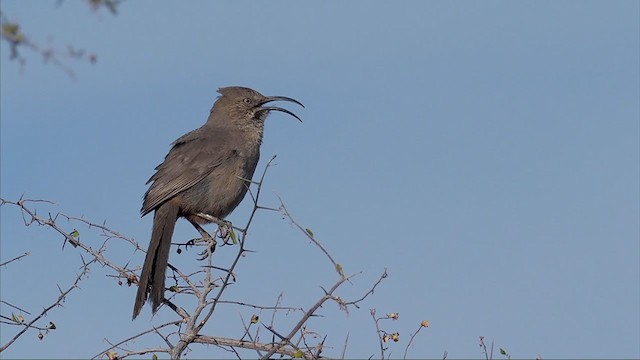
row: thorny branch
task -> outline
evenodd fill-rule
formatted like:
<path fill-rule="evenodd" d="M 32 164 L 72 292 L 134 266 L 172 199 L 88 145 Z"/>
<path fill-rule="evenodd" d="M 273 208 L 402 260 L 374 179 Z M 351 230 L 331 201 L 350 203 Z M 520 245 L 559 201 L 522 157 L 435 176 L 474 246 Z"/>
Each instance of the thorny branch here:
<path fill-rule="evenodd" d="M 329 253 L 320 242 L 316 240 L 312 231 L 308 228 L 304 228 L 295 221 L 285 206 L 284 203 L 280 197 L 278 197 L 280 201 L 280 210 L 285 217 L 296 227 L 310 240 L 323 252 L 332 263 L 335 269 L 342 278 L 346 277 L 345 276 L 341 265 L 336 262 Z"/>
<path fill-rule="evenodd" d="M 5 262 L 1 263 L 0 262 L 0 267 L 3 266 L 7 265 L 12 262 L 16 261 L 22 258 L 31 255 L 29 254 L 31 253 L 27 252 L 23 254 Z"/>
<path fill-rule="evenodd" d="M 286 345 L 289 344 L 292 338 L 315 312 L 323 303 L 330 299 L 335 299 L 333 294 L 348 278 L 343 277 L 336 282 L 329 291 L 312 306 L 302 317 L 286 337 L 277 344 L 262 357 L 262 359 L 268 359 L 281 348 Z"/>
<path fill-rule="evenodd" d="M 20 325 L 24 326 L 22 330 L 17 333 L 14 337 L 5 344 L 0 347 L 0 353 L 6 349 L 10 346 L 29 329 L 34 328 L 42 331 L 43 330 L 47 331 L 51 329 L 55 329 L 55 325 L 51 322 L 48 327 L 44 328 L 40 327 L 36 327 L 34 324 L 47 314 L 49 310 L 50 310 L 57 306 L 61 306 L 62 302 L 65 300 L 67 295 L 72 291 L 78 287 L 78 284 L 87 273 L 89 269 L 89 266 L 96 260 L 92 260 L 83 265 L 82 271 L 76 278 L 72 285 L 66 290 L 62 291 L 54 303 L 46 307 L 34 318 L 29 322 L 25 324 L 21 324 L 18 322 Z"/>
<path fill-rule="evenodd" d="M 93 357 L 123 358 L 152 353 L 166 353 L 172 358 L 180 358 L 192 344 L 210 344 L 224 349 L 241 358 L 236 349 L 246 349 L 256 351 L 259 357 L 267 359 L 276 354 L 291 357 L 312 359 L 321 358 L 325 338 L 307 329 L 309 320 L 323 304 L 330 300 L 335 301 L 341 309 L 346 311 L 350 305 L 356 307 L 370 295 L 387 275 L 386 269 L 372 287 L 358 299 L 346 301 L 336 294 L 341 285 L 358 275 L 345 276 L 341 267 L 312 233 L 295 222 L 281 200 L 279 209 L 268 208 L 259 204 L 264 179 L 275 158 L 275 155 L 267 164 L 259 180 L 250 192 L 253 203 L 253 209 L 244 227 L 228 227 L 229 236 L 238 244 L 235 256 L 228 267 L 213 266 L 213 251 L 206 259 L 206 264 L 197 271 L 189 273 L 169 264 L 175 284 L 166 293 L 165 308 L 173 310 L 179 319 L 156 326 L 118 342 L 112 342 L 106 339 L 110 346 Z M 236 283 L 236 272 L 241 260 L 248 251 L 246 247 L 249 229 L 259 209 L 278 210 L 325 254 L 339 274 L 339 278 L 308 310 L 298 307 L 281 305 L 281 295 L 274 306 L 265 306 L 244 301 L 223 300 L 223 296 L 230 285 Z M 28 205 L 46 201 L 21 198 L 17 201 L 0 199 L 0 206 L 11 205 L 19 207 L 25 226 L 37 224 L 51 229 L 62 236 L 63 243 L 69 242 L 75 248 L 90 255 L 93 260 L 83 265 L 83 271 L 72 287 L 61 295 L 56 303 L 31 322 L 9 343 L 1 349 L 7 348 L 29 328 L 47 330 L 34 324 L 44 314 L 65 298 L 94 262 L 114 270 L 119 278 L 125 278 L 129 284 L 137 283 L 137 274 L 127 266 L 121 266 L 108 258 L 107 246 L 112 240 L 125 242 L 132 246 L 135 252 L 144 250 L 135 240 L 109 228 L 104 223 L 97 224 L 80 217 L 71 216 L 60 213 L 41 216 Z M 269 325 L 259 322 L 257 315 L 249 325 L 244 325 L 244 332 L 239 339 L 210 335 L 202 333 L 204 327 L 210 320 L 219 304 L 229 304 L 257 309 L 261 311 L 272 311 L 271 321 Z M 105 239 L 96 249 L 86 235 L 80 238 L 80 233 L 75 229 L 66 231 L 59 223 L 60 219 L 85 225 L 90 229 L 98 230 Z M 282 311 L 302 313 L 297 323 L 285 331 L 275 328 L 275 314 Z M 139 349 L 131 349 L 129 343 L 148 334 L 156 334 L 163 342 L 164 346 Z M 179 294 L 196 297 L 197 303 L 191 310 L 184 309 L 176 302 Z M 262 328 L 274 336 L 273 342 L 261 342 L 258 334 Z M 308 344 L 307 335 L 323 338 L 318 344 Z M 204 246 L 200 243 L 190 242 L 179 246 Z M 6 265 L 25 256 L 23 255 L 1 264 Z M 222 236 L 220 226 L 213 236 Z M 253 328 L 256 334 L 248 333 Z"/>
<path fill-rule="evenodd" d="M 235 269 L 243 255 L 245 251 L 244 247 L 248 231 L 258 209 L 257 205 L 258 203 L 263 182 L 267 172 L 275 158 L 274 155 L 267 164 L 258 183 L 256 195 L 252 197 L 254 203 L 254 207 L 244 228 L 240 230 L 241 234 L 239 241 L 239 248 L 236 256 L 231 265 L 227 270 L 217 294 L 210 303 L 207 300 L 208 295 L 215 288 L 213 279 L 211 262 L 212 256 L 209 257 L 209 266 L 204 269 L 206 273 L 202 291 L 197 291 L 198 304 L 192 315 L 186 322 L 186 331 L 182 334 L 180 339 L 176 345 L 171 351 L 171 356 L 178 359 L 190 343 L 194 342 L 197 336 L 213 314 L 224 292 L 231 282 Z M 209 310 L 199 322 L 198 320 L 201 315 L 210 304 Z"/>
<path fill-rule="evenodd" d="M 79 218 L 69 216 L 59 213 L 53 216 L 49 214 L 48 218 L 40 217 L 37 213 L 26 206 L 27 204 L 35 202 L 47 202 L 47 201 L 28 199 L 21 199 L 17 201 L 11 201 L 4 199 L 0 199 L 0 206 L 7 204 L 18 206 L 21 211 L 25 225 L 29 226 L 34 223 L 43 226 L 50 227 L 64 237 L 64 241 L 67 241 L 75 247 L 79 247 L 94 258 L 100 264 L 108 267 L 117 272 L 121 278 L 130 279 L 132 275 L 132 271 L 116 264 L 111 261 L 103 255 L 106 249 L 106 242 L 96 251 L 88 245 L 80 241 L 80 236 L 78 231 L 74 229 L 70 232 L 65 231 L 57 222 L 59 216 L 69 219 L 78 220 L 92 227 L 106 229 L 104 226 L 95 224 Z M 125 237 L 114 231 L 107 229 L 106 234 L 108 236 L 107 240 L 114 238 L 124 239 L 135 245 L 137 249 L 141 249 L 134 240 Z"/>
<path fill-rule="evenodd" d="M 123 340 L 115 344 L 111 344 L 111 347 L 93 356 L 91 359 L 96 359 L 102 355 L 107 353 L 114 349 L 121 349 L 120 346 L 128 342 L 147 334 L 156 332 L 159 330 L 171 325 L 175 325 L 179 324 L 183 322 L 183 320 L 175 320 L 177 321 L 172 321 L 152 328 Z M 163 352 L 168 352 L 168 349 L 163 349 L 162 353 Z"/>

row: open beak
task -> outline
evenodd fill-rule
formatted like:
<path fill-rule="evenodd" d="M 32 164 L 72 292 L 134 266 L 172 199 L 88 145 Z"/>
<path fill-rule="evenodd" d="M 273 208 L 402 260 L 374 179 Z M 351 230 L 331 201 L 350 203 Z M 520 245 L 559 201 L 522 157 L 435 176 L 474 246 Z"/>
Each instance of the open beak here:
<path fill-rule="evenodd" d="M 292 98 L 281 96 L 272 96 L 267 98 L 259 105 L 263 105 L 270 102 L 275 101 L 286 101 L 296 103 L 304 108 L 304 105 L 298 101 Z M 261 111 L 278 111 L 286 113 L 296 118 L 301 122 L 302 121 L 297 115 L 290 111 L 286 109 L 278 107 L 272 106 L 260 106 L 259 109 Z"/>

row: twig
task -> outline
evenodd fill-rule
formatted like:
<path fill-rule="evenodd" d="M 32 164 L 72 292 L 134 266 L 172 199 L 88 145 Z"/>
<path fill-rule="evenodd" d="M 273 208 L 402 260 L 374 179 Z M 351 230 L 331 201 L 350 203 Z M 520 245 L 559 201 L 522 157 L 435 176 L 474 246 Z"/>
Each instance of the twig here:
<path fill-rule="evenodd" d="M 29 315 L 31 315 L 31 313 L 21 308 L 11 304 L 3 300 L 0 300 L 0 302 L 15 309 L 16 309 Z"/>
<path fill-rule="evenodd" d="M 370 313 L 374 321 L 376 329 L 376 332 L 378 336 L 379 340 L 381 355 L 381 360 L 385 360 L 385 356 L 384 352 L 385 350 L 383 341 L 383 337 L 381 335 L 382 331 L 380 330 L 378 322 L 380 320 L 375 316 L 376 314 L 376 310 L 374 309 L 370 309 Z"/>
<path fill-rule="evenodd" d="M 95 359 L 104 354 L 118 347 L 123 344 L 149 333 L 156 332 L 158 330 L 168 326 L 182 323 L 185 322 L 181 319 L 182 320 L 178 320 L 165 323 L 159 326 L 155 326 L 152 328 L 130 337 L 119 342 L 115 344 L 112 344 L 112 346 L 105 350 L 93 356 L 91 359 Z M 162 349 L 162 352 L 170 352 L 166 349 Z M 155 351 L 160 352 L 160 349 Z M 148 350 L 144 353 L 149 352 Z"/>
<path fill-rule="evenodd" d="M 14 205 L 20 208 L 23 216 L 26 227 L 33 223 L 37 223 L 38 225 L 50 227 L 64 237 L 65 241 L 69 241 L 74 247 L 78 247 L 80 248 L 92 256 L 97 262 L 114 270 L 124 278 L 128 278 L 131 273 L 131 270 L 118 266 L 106 258 L 102 253 L 102 251 L 97 251 L 85 244 L 79 241 L 79 237 L 71 236 L 75 231 L 69 233 L 64 230 L 56 223 L 56 219 L 59 215 L 70 218 L 63 214 L 59 213 L 54 216 L 50 215 L 48 219 L 39 216 L 33 211 L 26 207 L 26 203 L 31 202 L 50 202 L 41 200 L 21 199 L 15 202 L 4 199 L 0 199 L 0 205 L 9 204 Z M 25 219 L 23 214 L 27 214 L 30 218 L 30 220 Z"/>
<path fill-rule="evenodd" d="M 283 215 L 288 218 L 291 223 L 296 227 L 322 251 L 332 263 L 335 269 L 342 278 L 346 277 L 345 276 L 341 265 L 335 262 L 335 261 L 329 253 L 315 238 L 313 234 L 310 230 L 304 228 L 296 222 L 286 208 L 282 199 L 278 196 L 280 203 L 280 208 Z"/>
<path fill-rule="evenodd" d="M 273 344 L 267 344 L 228 338 L 197 335 L 193 341 L 193 343 L 197 343 L 213 345 L 237 347 L 252 350 L 257 350 L 263 352 L 268 352 L 273 351 L 273 354 L 277 353 L 283 355 L 288 356 L 293 358 L 296 354 L 296 349 L 278 347 L 276 350 L 277 345 Z"/>
<path fill-rule="evenodd" d="M 76 80 L 75 74 L 73 70 L 62 62 L 61 58 L 85 60 L 92 64 L 96 63 L 97 59 L 96 55 L 92 53 L 88 53 L 82 49 L 77 49 L 68 45 L 66 51 L 61 51 L 52 47 L 41 47 L 31 40 L 21 31 L 19 23 L 9 21 L 4 13 L 0 12 L 0 28 L 1 26 L 0 39 L 8 43 L 10 51 L 9 60 L 16 60 L 23 68 L 26 63 L 26 59 L 18 49 L 26 48 L 41 56 L 44 62 L 51 62 L 57 67 L 66 73 L 72 80 Z M 107 2 L 107 0 L 101 0 L 101 2 Z M 108 2 L 112 2 L 116 0 L 108 0 Z"/>
<path fill-rule="evenodd" d="M 408 350 L 413 341 L 417 334 L 421 331 L 423 327 L 427 327 L 428 325 L 428 321 L 424 320 L 423 320 L 419 327 L 412 335 L 406 347 L 405 348 L 403 359 L 406 359 Z"/>
<path fill-rule="evenodd" d="M 93 228 L 97 228 L 103 231 L 104 235 L 110 238 L 115 238 L 124 240 L 128 242 L 132 245 L 138 250 L 145 252 L 145 249 L 140 246 L 139 243 L 132 238 L 127 237 L 122 234 L 107 227 L 103 224 L 102 225 L 91 222 L 83 218 L 73 216 L 69 216 L 61 213 L 60 215 L 64 217 L 69 221 L 74 220 L 86 224 L 89 228 L 89 229 Z"/>
<path fill-rule="evenodd" d="M 240 341 L 244 341 L 245 336 L 248 336 L 250 341 L 254 343 L 257 341 L 250 333 L 250 328 L 253 323 L 253 317 L 252 320 L 249 324 L 249 326 L 247 326 L 242 316 L 240 316 L 241 321 L 244 329 L 245 331 L 243 335 L 240 339 Z M 255 349 L 259 358 L 260 357 L 262 356 L 260 351 L 259 349 Z M 259 326 L 258 329 L 259 331 Z"/>
<path fill-rule="evenodd" d="M 347 347 L 349 338 L 349 333 L 347 333 L 344 344 L 342 353 L 340 359 L 344 359 L 346 354 Z"/>
<path fill-rule="evenodd" d="M 30 255 L 30 252 L 27 252 L 22 255 L 16 257 L 3 263 L 0 263 L 0 267 L 3 266 L 4 266 L 10 263 L 18 260 L 22 258 Z"/>
<path fill-rule="evenodd" d="M 487 347 L 484 341 L 484 336 L 480 336 L 479 338 L 480 342 L 480 346 L 483 350 L 485 357 L 486 360 L 492 360 L 493 356 L 493 342 L 492 340 L 491 350 L 489 351 L 488 352 Z"/>
<path fill-rule="evenodd" d="M 254 308 L 262 310 L 280 310 L 299 311 L 303 311 L 305 310 L 299 307 L 289 307 L 274 305 L 276 306 L 266 306 L 258 305 L 236 301 L 231 301 L 221 300 L 217 302 L 220 304 L 232 304 L 237 305 Z"/>
<path fill-rule="evenodd" d="M 386 267 L 383 273 L 370 290 L 363 296 L 359 299 L 355 300 L 356 301 L 345 302 L 345 305 L 353 305 L 357 308 L 359 308 L 360 307 L 356 304 L 366 299 L 368 296 L 373 294 L 376 288 L 384 279 L 388 277 L 387 271 Z"/>

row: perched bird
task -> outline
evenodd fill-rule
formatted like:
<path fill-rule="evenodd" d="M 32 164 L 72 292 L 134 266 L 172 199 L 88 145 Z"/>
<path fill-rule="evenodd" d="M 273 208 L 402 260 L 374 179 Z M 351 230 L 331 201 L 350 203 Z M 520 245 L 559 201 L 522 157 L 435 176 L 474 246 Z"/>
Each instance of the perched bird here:
<path fill-rule="evenodd" d="M 138 316 L 145 302 L 149 297 L 154 314 L 164 301 L 165 277 L 172 236 L 177 218 L 184 217 L 200 231 L 204 231 L 199 225 L 210 222 L 199 214 L 205 214 L 220 219 L 224 218 L 235 209 L 245 196 L 259 159 L 265 120 L 272 110 L 286 113 L 301 121 L 299 117 L 287 109 L 265 105 L 274 101 L 289 101 L 304 107 L 298 100 L 282 96 L 264 96 L 253 89 L 242 87 L 226 87 L 217 90 L 221 94 L 213 105 L 207 121 L 203 126 L 184 135 L 173 142 L 173 146 L 147 183 L 152 183 L 145 194 L 141 211 L 142 217 L 155 210 L 151 238 L 138 284 L 138 288 L 133 310 L 133 320 Z"/>

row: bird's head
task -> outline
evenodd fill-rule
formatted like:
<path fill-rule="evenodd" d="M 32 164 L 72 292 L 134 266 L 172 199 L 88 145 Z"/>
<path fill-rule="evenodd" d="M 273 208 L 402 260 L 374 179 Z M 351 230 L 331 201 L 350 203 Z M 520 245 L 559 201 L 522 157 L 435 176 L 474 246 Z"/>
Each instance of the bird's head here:
<path fill-rule="evenodd" d="M 211 111 L 210 121 L 220 121 L 219 118 L 223 121 L 241 122 L 236 125 L 262 124 L 270 111 L 278 111 L 286 113 L 302 121 L 296 114 L 284 108 L 273 106 L 264 106 L 272 101 L 286 101 L 293 102 L 303 107 L 305 106 L 298 101 L 289 97 L 279 96 L 265 96 L 252 89 L 244 87 L 225 87 L 218 90 L 220 94 Z"/>

